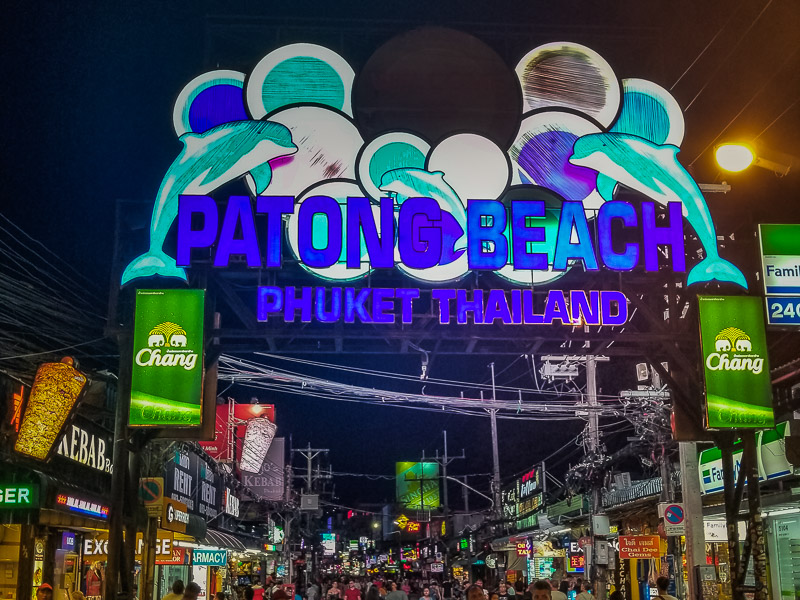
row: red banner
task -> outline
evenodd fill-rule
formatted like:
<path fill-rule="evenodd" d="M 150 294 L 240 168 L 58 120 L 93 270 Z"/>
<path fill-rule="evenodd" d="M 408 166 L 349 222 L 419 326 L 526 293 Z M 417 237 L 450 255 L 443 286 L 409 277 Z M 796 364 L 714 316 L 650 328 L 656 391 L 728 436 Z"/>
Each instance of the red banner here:
<path fill-rule="evenodd" d="M 162 565 L 168 564 L 175 565 L 179 565 L 186 564 L 186 548 L 173 546 L 172 549 L 171 557 L 167 557 L 162 555 L 156 557 L 155 564 Z"/>
<path fill-rule="evenodd" d="M 636 535 L 632 536 L 619 536 L 619 555 L 620 559 L 643 559 L 658 558 L 662 556 L 661 547 L 661 538 L 656 535 Z"/>
<path fill-rule="evenodd" d="M 239 460 L 241 456 L 241 447 L 247 420 L 259 417 L 265 417 L 274 423 L 275 419 L 274 405 L 266 404 L 254 404 L 234 403 L 232 414 L 234 422 L 233 427 L 233 444 L 229 441 L 231 408 L 230 404 L 216 405 L 215 436 L 214 441 L 203 441 L 199 442 L 201 446 L 214 460 L 227 461 Z"/>

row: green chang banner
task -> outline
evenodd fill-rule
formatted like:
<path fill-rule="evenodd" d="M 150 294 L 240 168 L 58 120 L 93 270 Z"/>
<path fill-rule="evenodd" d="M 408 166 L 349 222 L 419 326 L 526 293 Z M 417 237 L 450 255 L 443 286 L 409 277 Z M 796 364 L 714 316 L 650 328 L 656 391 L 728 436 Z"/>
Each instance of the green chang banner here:
<path fill-rule="evenodd" d="M 439 464 L 435 462 L 397 462 L 396 467 L 396 492 L 397 502 L 406 508 L 419 510 L 434 509 L 440 507 L 439 484 Z"/>
<path fill-rule="evenodd" d="M 771 388 L 762 304 L 760 298 L 741 296 L 699 296 L 699 305 L 702 354 L 704 365 L 706 395 L 707 427 L 711 429 L 754 428 L 770 428 L 774 426 Z"/>
<path fill-rule="evenodd" d="M 130 427 L 196 427 L 202 424 L 203 347 L 204 341 L 204 290 L 137 290 L 135 314 L 131 400 L 129 423 Z"/>

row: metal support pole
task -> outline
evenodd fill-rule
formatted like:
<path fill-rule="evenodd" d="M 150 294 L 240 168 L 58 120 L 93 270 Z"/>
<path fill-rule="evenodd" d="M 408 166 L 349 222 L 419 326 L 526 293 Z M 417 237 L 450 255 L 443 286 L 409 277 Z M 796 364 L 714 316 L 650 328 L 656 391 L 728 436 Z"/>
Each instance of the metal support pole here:
<path fill-rule="evenodd" d="M 719 445 L 721 452 L 723 475 L 726 521 L 727 525 L 729 557 L 728 563 L 730 572 L 729 579 L 731 583 L 733 600 L 744 600 L 744 595 L 737 584 L 737 574 L 739 570 L 740 561 L 738 527 L 738 517 L 741 496 L 738 494 L 737 483 L 734 477 L 733 446 L 733 435 L 725 435 Z M 742 479 L 743 472 L 739 474 L 738 479 Z"/>
<path fill-rule="evenodd" d="M 695 567 L 706 564 L 705 557 L 705 537 L 702 508 L 702 499 L 699 478 L 697 443 L 693 442 L 679 442 L 679 451 L 681 474 L 681 486 L 682 498 L 685 514 L 686 563 L 688 588 L 685 597 L 689 600 L 697 600 L 697 593 L 700 584 L 696 579 L 697 574 Z"/>
<path fill-rule="evenodd" d="M 312 477 L 313 459 L 315 455 L 312 455 L 310 442 L 308 448 L 308 452 L 305 456 L 307 460 L 307 493 L 311 495 L 312 489 L 312 484 L 313 482 Z"/>
<path fill-rule="evenodd" d="M 449 506 L 448 497 L 447 465 L 448 465 L 447 435 L 447 431 L 443 430 L 443 439 L 444 439 L 442 467 L 443 471 L 443 514 L 445 522 L 447 522 Z"/>
<path fill-rule="evenodd" d="M 500 473 L 498 441 L 496 408 L 489 409 L 491 424 L 493 463 L 492 496 L 494 499 L 494 515 L 497 520 L 501 517 Z M 491 369 L 492 391 L 492 400 L 496 401 L 495 373 L 494 366 L 494 361 L 490 365 Z"/>
<path fill-rule="evenodd" d="M 747 546 L 749 550 L 750 558 L 753 562 L 753 571 L 755 583 L 754 600 L 768 600 L 768 592 L 766 574 L 766 555 L 763 526 L 761 511 L 761 499 L 759 485 L 759 478 L 756 454 L 756 431 L 743 434 L 744 448 L 744 460 L 747 469 L 748 501 L 748 509 L 749 513 Z M 740 583 L 744 583 L 747 567 L 747 561 L 743 561 L 742 571 L 740 575 Z"/>
<path fill-rule="evenodd" d="M 116 402 L 113 456 L 113 470 L 111 486 L 111 496 L 109 520 L 108 557 L 104 580 L 105 589 L 103 597 L 109 600 L 115 600 L 120 589 L 120 570 L 122 566 L 124 512 L 128 459 L 127 436 L 127 423 L 130 404 L 132 347 L 131 332 L 126 330 L 118 335 L 118 346 L 120 354 L 119 375 Z"/>
<path fill-rule="evenodd" d="M 151 517 L 148 519 L 146 529 L 144 535 L 142 557 L 141 585 L 139 591 L 139 596 L 140 600 L 152 600 L 154 593 L 154 583 L 156 551 L 158 519 Z"/>
<path fill-rule="evenodd" d="M 596 455 L 600 450 L 599 427 L 599 419 L 596 377 L 596 358 L 588 355 L 585 360 L 587 388 L 587 401 L 590 408 L 588 416 L 588 442 L 590 455 Z M 606 587 L 607 579 L 607 573 L 605 565 L 599 565 L 596 561 L 592 560 L 594 575 L 591 579 L 595 582 L 595 597 L 599 600 L 605 600 L 607 591 Z M 594 552 L 597 545 L 595 540 L 594 521 L 595 516 L 602 513 L 601 490 L 597 484 L 592 484 L 591 521 L 590 525 L 592 541 L 592 552 Z"/>

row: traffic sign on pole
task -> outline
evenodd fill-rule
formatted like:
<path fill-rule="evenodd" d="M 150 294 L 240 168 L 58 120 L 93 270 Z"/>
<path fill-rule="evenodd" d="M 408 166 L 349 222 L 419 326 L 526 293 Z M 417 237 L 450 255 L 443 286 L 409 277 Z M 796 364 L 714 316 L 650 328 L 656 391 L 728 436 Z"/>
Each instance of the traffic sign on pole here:
<path fill-rule="evenodd" d="M 673 503 L 666 506 L 664 512 L 664 528 L 667 536 L 678 536 L 685 535 L 685 512 L 682 504 Z"/>

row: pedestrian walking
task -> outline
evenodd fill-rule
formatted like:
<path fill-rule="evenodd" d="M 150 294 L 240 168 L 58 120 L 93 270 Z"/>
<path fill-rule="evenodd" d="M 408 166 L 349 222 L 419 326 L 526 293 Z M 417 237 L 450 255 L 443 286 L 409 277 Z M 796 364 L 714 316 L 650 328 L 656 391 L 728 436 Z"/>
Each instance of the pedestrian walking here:
<path fill-rule="evenodd" d="M 656 581 L 656 586 L 658 590 L 658 594 L 657 598 L 665 600 L 676 600 L 678 599 L 668 593 L 668 589 L 670 581 L 668 577 L 664 576 L 659 576 Z"/>
<path fill-rule="evenodd" d="M 162 597 L 162 600 L 179 600 L 183 597 L 184 587 L 184 582 L 179 579 L 173 582 L 170 593 L 167 594 Z"/>

